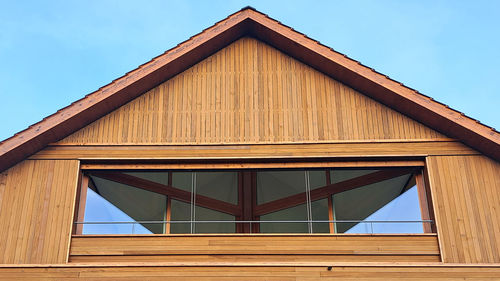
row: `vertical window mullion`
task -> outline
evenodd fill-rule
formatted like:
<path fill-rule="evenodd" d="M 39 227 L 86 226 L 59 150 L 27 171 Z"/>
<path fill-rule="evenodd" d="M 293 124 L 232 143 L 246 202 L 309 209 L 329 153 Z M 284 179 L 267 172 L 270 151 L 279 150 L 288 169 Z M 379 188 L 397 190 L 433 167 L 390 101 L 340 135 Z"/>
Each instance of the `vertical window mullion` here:
<path fill-rule="evenodd" d="M 195 222 L 194 224 L 196 217 L 195 219 L 196 213 L 195 214 L 196 206 L 196 172 L 192 172 L 191 192 L 191 205 L 190 224 L 190 230 L 191 234 L 195 233 Z"/>
<path fill-rule="evenodd" d="M 166 223 L 163 225 L 165 225 L 164 229 L 164 233 L 166 234 L 170 234 L 171 222 L 170 224 L 171 216 L 171 197 L 169 196 L 167 196 L 167 198 L 166 202 L 167 206 L 166 210 L 165 219 Z"/>

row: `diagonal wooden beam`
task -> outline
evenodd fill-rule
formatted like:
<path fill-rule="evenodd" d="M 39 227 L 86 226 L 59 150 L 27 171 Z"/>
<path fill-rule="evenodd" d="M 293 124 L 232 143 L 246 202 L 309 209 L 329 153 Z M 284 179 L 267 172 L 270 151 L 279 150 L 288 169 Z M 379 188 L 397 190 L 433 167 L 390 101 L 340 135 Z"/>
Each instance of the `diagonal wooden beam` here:
<path fill-rule="evenodd" d="M 98 189 L 98 188 L 93 179 L 89 177 L 88 184 L 88 188 L 92 189 L 93 191 L 99 195 L 101 195 L 99 190 Z"/>
<path fill-rule="evenodd" d="M 103 171 L 94 171 L 90 173 L 90 175 L 123 184 L 168 196 L 174 199 L 188 203 L 191 203 L 191 193 L 171 186 L 158 183 L 137 177 L 119 172 Z M 236 205 L 202 195 L 196 195 L 196 205 L 236 216 L 240 214 L 240 208 Z"/>
<path fill-rule="evenodd" d="M 407 191 L 416 184 L 416 182 L 412 182 L 414 175 L 412 175 L 414 174 L 410 175 L 405 183 L 402 187 L 401 191 L 399 195 L 401 195 Z"/>
<path fill-rule="evenodd" d="M 325 198 L 334 194 L 339 193 L 375 183 L 393 178 L 414 172 L 415 168 L 406 168 L 404 169 L 397 169 L 385 170 L 372 173 L 337 183 L 327 185 L 323 187 L 311 190 L 311 201 L 314 201 Z M 259 205 L 255 209 L 255 215 L 263 215 L 285 209 L 306 203 L 306 194 L 304 192 Z"/>

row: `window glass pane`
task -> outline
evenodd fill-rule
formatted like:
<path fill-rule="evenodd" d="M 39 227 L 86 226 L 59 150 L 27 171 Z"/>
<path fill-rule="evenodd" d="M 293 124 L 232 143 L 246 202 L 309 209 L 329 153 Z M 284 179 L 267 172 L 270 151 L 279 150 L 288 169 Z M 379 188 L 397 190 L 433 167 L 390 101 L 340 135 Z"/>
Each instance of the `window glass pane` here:
<path fill-rule="evenodd" d="M 261 204 L 279 199 L 296 194 L 305 192 L 305 175 L 304 171 L 259 171 L 257 174 L 257 204 Z"/>
<path fill-rule="evenodd" d="M 136 221 L 133 219 L 124 212 L 90 189 L 87 192 L 86 209 L 84 217 L 84 222 L 107 222 L 104 224 L 84 224 L 83 227 L 82 234 L 151 234 L 152 232 L 140 224 L 120 224 L 106 223 L 109 222 L 132 222 Z"/>
<path fill-rule="evenodd" d="M 330 171 L 331 175 L 331 182 L 333 183 L 337 183 L 341 182 L 358 177 L 372 173 L 379 171 L 380 170 L 332 170 Z"/>
<path fill-rule="evenodd" d="M 216 199 L 234 204 L 238 204 L 238 176 L 237 172 L 196 172 L 196 181 L 197 185 L 196 189 L 196 193 L 202 195 Z"/>
<path fill-rule="evenodd" d="M 129 217 L 126 221 L 162 221 L 165 219 L 167 200 L 166 196 L 152 192 L 107 180 L 94 176 L 90 177 L 95 186 L 95 191 L 93 195 L 89 195 L 92 189 L 88 189 L 86 213 L 85 214 L 85 221 L 98 221 L 117 222 L 119 218 L 124 219 L 123 214 Z M 164 226 L 162 223 L 143 225 L 146 229 L 152 233 L 164 233 Z M 137 230 L 136 226 L 133 230 Z"/>
<path fill-rule="evenodd" d="M 297 206 L 275 212 L 261 216 L 260 219 L 262 221 L 307 221 L 307 214 L 306 203 L 301 205 Z M 260 223 L 260 233 L 308 233 L 308 223 L 301 222 L 299 223 L 289 222 L 291 223 Z"/>
<path fill-rule="evenodd" d="M 309 177 L 309 183 L 311 190 L 326 186 L 326 170 L 291 170 L 289 171 L 261 171 L 257 172 L 257 198 L 258 204 L 267 203 L 293 195 L 298 194 L 303 194 L 304 200 L 307 198 L 306 191 L 306 173 Z M 306 221 L 309 219 L 307 211 L 307 201 L 306 203 L 260 216 L 260 221 Z M 309 233 L 309 224 L 302 222 L 260 223 L 260 229 L 262 233 Z M 328 207 L 327 198 L 311 203 L 312 216 L 311 220 L 328 220 Z M 328 223 L 312 223 L 313 228 L 313 232 L 329 232 L 329 228 Z"/>
<path fill-rule="evenodd" d="M 126 174 L 141 178 L 164 185 L 168 185 L 168 172 L 158 171 L 137 172 L 133 171 L 135 172 L 124 172 L 124 174 Z"/>
<path fill-rule="evenodd" d="M 329 220 L 328 209 L 328 199 L 323 199 L 312 202 L 311 206 L 312 212 L 312 220 L 315 221 L 327 221 Z M 317 222 L 313 223 L 313 233 L 329 233 L 329 223 L 326 223 Z"/>
<path fill-rule="evenodd" d="M 365 219 L 368 221 L 417 221 L 422 219 L 419 204 L 417 187 L 413 186 L 401 195 L 390 202 Z M 399 223 L 376 223 L 370 224 L 366 223 L 364 224 L 361 223 L 354 226 L 345 233 L 423 233 L 423 226 L 421 222 Z"/>
<path fill-rule="evenodd" d="M 252 204 L 251 198 L 257 199 L 257 208 L 246 208 L 245 220 L 257 219 L 256 225 L 261 233 L 330 233 L 328 197 L 332 198 L 334 229 L 337 233 L 423 233 L 417 188 L 412 170 L 385 169 L 272 170 L 245 171 L 244 176 L 242 171 L 177 171 L 173 172 L 156 170 L 150 171 L 123 171 L 89 172 L 89 188 L 87 194 L 84 222 L 108 222 L 104 224 L 84 224 L 83 234 L 132 234 L 165 233 L 168 228 L 169 233 L 230 233 L 251 231 L 248 226 L 236 228 L 236 216 L 239 209 Z M 135 177 L 152 182 L 167 185 L 171 181 L 173 187 L 183 191 L 168 189 L 163 190 L 160 186 L 132 178 Z M 319 194 L 314 190 L 326 186 L 327 174 L 335 186 L 325 189 Z M 246 196 L 240 203 L 238 196 L 239 188 L 244 188 Z M 168 202 L 170 202 L 170 225 L 166 224 Z M 307 192 L 309 186 L 316 201 L 311 202 Z M 158 223 L 149 223 L 143 221 L 161 221 Z M 117 222 L 136 222 L 128 224 L 122 224 Z M 242 178 L 255 180 L 238 181 Z M 292 199 L 280 200 L 294 195 Z M 396 221 L 420 221 L 416 222 L 394 222 Z M 195 191 L 196 196 L 191 196 L 191 191 Z M 203 221 L 216 221 L 208 223 Z M 341 190 L 347 190 L 337 194 Z"/>
<path fill-rule="evenodd" d="M 190 204 L 186 203 L 176 200 L 171 200 L 171 221 L 175 221 L 170 224 L 170 233 L 175 234 L 191 233 L 191 224 L 189 223 L 190 219 L 191 212 L 191 208 Z M 188 221 L 181 223 L 174 223 L 176 221 Z"/>
<path fill-rule="evenodd" d="M 312 190 L 323 187 L 326 185 L 326 171 L 324 170 L 310 170 L 309 172 L 309 176 L 310 186 L 311 190 Z"/>
<path fill-rule="evenodd" d="M 196 195 L 201 195 L 225 202 L 237 205 L 238 201 L 238 173 L 230 171 L 215 172 L 211 171 L 198 171 L 194 172 L 174 172 L 172 175 L 172 185 L 177 188 L 190 192 L 194 191 Z M 196 201 L 190 203 L 197 205 L 192 218 L 192 209 L 190 204 L 177 201 L 172 201 L 172 220 L 201 221 L 233 221 L 228 223 L 222 222 L 200 223 L 193 223 L 193 233 L 234 233 L 235 229 L 234 216 L 211 209 L 208 205 L 201 206 Z M 191 233 L 191 223 L 173 223 L 172 226 L 175 225 L 175 229 L 171 228 L 171 233 Z M 213 201 L 214 208 L 216 208 L 217 201 Z M 192 189 L 195 182 L 196 188 Z"/>
<path fill-rule="evenodd" d="M 192 178 L 192 172 L 173 172 L 172 175 L 172 186 L 176 188 L 191 192 L 193 179 Z"/>
<path fill-rule="evenodd" d="M 412 175 L 408 174 L 361 187 L 333 195 L 334 208 L 336 220 L 365 220 L 371 215 L 384 206 L 396 198 L 401 194 L 407 183 Z M 357 224 L 356 222 L 351 222 L 347 223 L 339 223 L 336 225 L 338 233 L 343 233 L 347 231 Z M 370 232 L 372 228 L 372 224 L 368 224 Z M 418 199 L 416 201 L 418 205 Z"/>
<path fill-rule="evenodd" d="M 196 221 L 234 221 L 232 222 L 205 223 L 195 223 L 195 233 L 235 233 L 235 222 L 234 224 L 235 217 L 231 215 L 205 208 L 197 206 L 195 213 L 196 217 Z"/>

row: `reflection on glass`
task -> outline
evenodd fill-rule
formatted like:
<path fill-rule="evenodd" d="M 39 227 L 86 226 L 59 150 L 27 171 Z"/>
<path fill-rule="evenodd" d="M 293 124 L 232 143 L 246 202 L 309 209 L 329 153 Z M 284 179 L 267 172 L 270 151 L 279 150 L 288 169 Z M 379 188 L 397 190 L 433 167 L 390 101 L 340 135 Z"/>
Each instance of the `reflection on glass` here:
<path fill-rule="evenodd" d="M 372 216 L 382 208 L 392 202 L 398 202 L 403 198 L 407 198 L 418 206 L 418 196 L 408 197 L 409 196 L 402 197 L 407 191 L 408 185 L 412 185 L 412 174 L 409 174 L 367 185 L 354 189 L 339 193 L 333 195 L 334 211 L 336 220 L 341 221 L 372 221 L 381 216 Z M 380 229 L 381 223 L 368 223 L 346 222 L 336 223 L 336 228 L 338 233 L 342 233 L 346 232 L 353 233 L 380 233 L 375 230 Z M 421 220 L 420 211 L 416 212 L 405 212 L 387 213 L 383 219 L 377 219 L 385 221 L 406 220 Z M 383 224 L 390 230 L 393 226 L 395 231 L 399 224 L 387 222 Z M 349 230 L 355 226 L 354 232 Z"/>
<path fill-rule="evenodd" d="M 197 206 L 196 209 L 196 221 L 219 221 L 216 223 L 205 223 L 201 222 L 195 223 L 195 233 L 235 233 L 235 216 L 216 211 L 210 209 Z"/>
<path fill-rule="evenodd" d="M 117 209 L 129 217 L 126 221 L 163 221 L 165 217 L 167 197 L 164 195 L 133 187 L 123 184 L 93 176 L 90 179 L 92 184 L 87 193 L 94 195 L 87 195 L 87 200 L 85 217 L 85 221 L 92 221 L 91 217 L 97 221 L 103 221 L 107 217 L 104 215 L 108 214 L 108 222 L 116 222 L 118 219 L 111 216 L 115 214 L 121 218 L 120 212 L 112 211 Z M 149 224 L 147 225 L 142 225 L 152 233 L 159 234 L 164 233 L 164 224 Z M 96 198 L 100 198 L 101 206 L 95 203 Z M 140 224 L 136 224 L 134 228 L 141 225 Z"/>
<path fill-rule="evenodd" d="M 328 209 L 328 199 L 324 198 L 326 199 L 322 199 L 315 201 L 314 200 L 311 204 L 312 212 L 312 220 L 315 221 L 327 221 L 329 220 Z M 329 233 L 330 231 L 328 222 L 316 222 L 312 223 L 313 233 Z"/>
<path fill-rule="evenodd" d="M 238 204 L 238 172 L 196 172 L 196 193 L 200 195 L 206 196 L 220 200 L 226 202 L 234 204 Z"/>
<path fill-rule="evenodd" d="M 366 218 L 365 221 L 418 221 L 422 220 L 418 200 L 418 194 L 417 187 L 414 186 L 379 209 Z M 391 223 L 380 222 L 378 223 L 358 223 L 349 229 L 344 233 L 423 233 L 423 225 L 421 222 Z"/>
<path fill-rule="evenodd" d="M 123 171 L 89 172 L 89 181 L 83 222 L 106 222 L 102 224 L 84 224 L 83 234 L 115 234 L 212 233 L 258 232 L 263 233 L 423 233 L 419 202 L 414 169 L 330 169 L 215 171 Z M 235 223 L 239 220 L 252 220 L 253 228 Z M 420 221 L 416 222 L 395 223 L 393 221 Z"/>
<path fill-rule="evenodd" d="M 136 221 L 124 212 L 102 197 L 92 190 L 88 190 L 86 209 L 84 220 L 86 222 L 134 222 Z M 107 224 L 84 224 L 82 234 L 151 234 L 152 232 L 141 224 Z"/>
<path fill-rule="evenodd" d="M 308 221 L 307 214 L 306 203 L 301 205 L 297 206 L 275 212 L 261 216 L 261 221 Z M 308 224 L 304 222 L 294 222 L 268 223 L 262 222 L 264 223 L 260 223 L 260 233 L 308 233 Z"/>
<path fill-rule="evenodd" d="M 263 171 L 261 172 L 257 172 L 257 204 L 262 204 L 296 194 L 300 194 L 305 192 L 305 177 L 303 171 Z"/>
<path fill-rule="evenodd" d="M 172 206 L 171 215 L 171 220 L 175 222 L 176 221 L 187 221 L 187 223 L 182 222 L 176 223 L 170 223 L 170 233 L 174 234 L 191 233 L 191 222 L 190 224 L 191 216 L 190 218 L 191 207 L 189 203 L 185 203 L 177 200 L 171 200 L 171 208 Z"/>

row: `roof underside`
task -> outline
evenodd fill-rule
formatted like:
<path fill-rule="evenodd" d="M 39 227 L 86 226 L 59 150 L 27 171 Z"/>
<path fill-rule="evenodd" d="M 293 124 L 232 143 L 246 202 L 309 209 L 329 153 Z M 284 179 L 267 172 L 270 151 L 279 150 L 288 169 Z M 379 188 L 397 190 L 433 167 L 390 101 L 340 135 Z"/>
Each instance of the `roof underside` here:
<path fill-rule="evenodd" d="M 500 162 L 500 134 L 493 129 L 484 125 L 473 119 L 407 87 L 323 45 L 251 8 L 246 8 L 232 15 L 125 75 L 17 134 L 0 143 L 0 171 L 4 170 L 32 154 L 78 130 L 200 61 L 240 38 L 244 36 L 252 36 L 266 43 L 362 93 L 446 135 L 457 139 Z"/>

